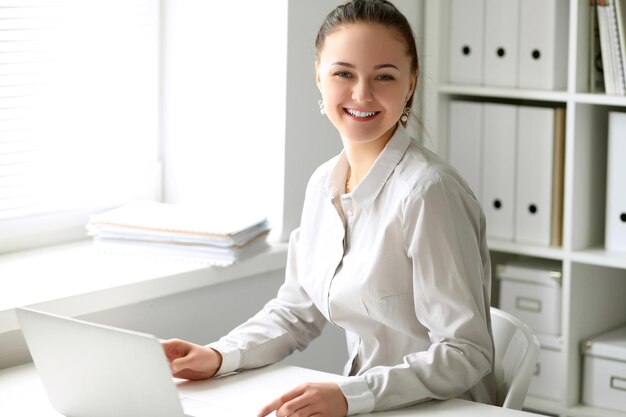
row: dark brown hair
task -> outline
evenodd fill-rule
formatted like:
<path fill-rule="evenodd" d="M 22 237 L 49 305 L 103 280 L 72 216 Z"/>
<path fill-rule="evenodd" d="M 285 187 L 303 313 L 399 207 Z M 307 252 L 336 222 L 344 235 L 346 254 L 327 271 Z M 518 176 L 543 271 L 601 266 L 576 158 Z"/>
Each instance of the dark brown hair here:
<path fill-rule="evenodd" d="M 390 2 L 386 0 L 353 0 L 345 4 L 339 6 L 329 13 L 323 23 L 318 32 L 315 43 L 316 53 L 316 58 L 318 61 L 327 36 L 340 27 L 350 24 L 359 23 L 366 23 L 379 24 L 395 30 L 401 36 L 405 43 L 407 48 L 407 54 L 411 60 L 411 69 L 413 73 L 419 74 L 419 63 L 416 44 L 412 29 L 406 17 Z M 415 91 L 414 89 L 407 102 L 407 106 L 411 107 Z"/>

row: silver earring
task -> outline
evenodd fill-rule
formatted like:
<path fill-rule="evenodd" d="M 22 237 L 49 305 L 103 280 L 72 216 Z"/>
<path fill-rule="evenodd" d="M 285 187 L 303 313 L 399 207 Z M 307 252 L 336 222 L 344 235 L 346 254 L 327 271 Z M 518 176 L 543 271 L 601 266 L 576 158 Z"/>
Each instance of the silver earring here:
<path fill-rule="evenodd" d="M 400 118 L 400 121 L 403 123 L 407 123 L 409 117 L 410 111 L 410 107 L 406 106 L 408 107 L 405 107 Z"/>
<path fill-rule="evenodd" d="M 322 99 L 321 99 L 319 100 L 318 101 L 320 114 L 323 116 L 326 115 L 326 111 L 324 107 L 324 104 Z"/>

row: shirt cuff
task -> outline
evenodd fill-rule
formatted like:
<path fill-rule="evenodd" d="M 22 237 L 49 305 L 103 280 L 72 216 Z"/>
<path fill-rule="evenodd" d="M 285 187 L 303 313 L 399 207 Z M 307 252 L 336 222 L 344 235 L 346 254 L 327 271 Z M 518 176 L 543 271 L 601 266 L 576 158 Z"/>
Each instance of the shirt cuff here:
<path fill-rule="evenodd" d="M 231 373 L 239 369 L 240 365 L 240 361 L 241 355 L 240 350 L 236 347 L 226 345 L 216 342 L 205 346 L 214 349 L 219 352 L 222 356 L 222 361 L 221 365 L 219 369 L 214 376 L 216 377 L 222 375 Z"/>
<path fill-rule="evenodd" d="M 364 378 L 360 377 L 349 377 L 338 382 L 339 387 L 346 398 L 348 405 L 348 415 L 363 413 L 368 413 L 374 411 L 375 399 Z"/>

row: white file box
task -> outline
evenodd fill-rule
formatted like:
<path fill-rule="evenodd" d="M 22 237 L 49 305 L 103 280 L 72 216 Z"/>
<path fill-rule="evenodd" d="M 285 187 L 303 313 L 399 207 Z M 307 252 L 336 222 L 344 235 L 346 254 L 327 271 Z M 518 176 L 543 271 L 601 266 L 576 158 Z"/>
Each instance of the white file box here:
<path fill-rule="evenodd" d="M 626 176 L 626 113 L 610 112 L 609 117 L 608 150 L 607 167 L 607 194 L 606 215 L 605 222 L 606 226 L 605 235 L 605 247 L 609 250 L 626 252 L 626 188 L 625 184 Z"/>
<path fill-rule="evenodd" d="M 452 0 L 450 7 L 450 48 L 449 71 L 449 82 L 461 84 L 482 85 L 482 80 L 484 55 L 483 57 L 484 13 L 484 0 Z"/>
<path fill-rule="evenodd" d="M 569 13 L 568 12 L 568 0 L 522 0 L 520 4 L 519 77 L 518 84 L 519 88 L 550 90 L 565 90 L 567 82 L 567 54 L 568 46 L 567 42 Z"/>
<path fill-rule="evenodd" d="M 451 101 L 449 105 L 449 125 L 448 129 L 449 135 L 449 163 L 458 170 L 461 175 L 467 182 L 477 198 L 480 199 L 481 167 L 483 108 L 483 103 L 464 101 Z"/>
<path fill-rule="evenodd" d="M 615 330 L 601 335 L 584 342 L 582 348 L 584 356 L 583 381 L 583 403 L 597 407 L 614 409 L 626 412 L 626 325 Z"/>
<path fill-rule="evenodd" d="M 514 105 L 485 103 L 483 110 L 483 124 L 485 128 L 483 134 L 483 144 L 481 194 L 481 201 L 487 222 L 487 235 L 494 238 L 513 241 L 514 235 L 515 211 L 515 182 L 516 162 L 517 110 Z"/>
<path fill-rule="evenodd" d="M 517 87 L 518 79 L 519 5 L 519 0 L 485 0 L 485 44 L 483 52 L 484 56 L 484 67 L 483 84 L 487 86 Z"/>
<path fill-rule="evenodd" d="M 517 162 L 516 187 L 516 211 L 515 240 L 519 242 L 545 246 L 549 246 L 551 241 L 551 227 L 553 183 L 552 179 L 554 152 L 554 109 L 547 108 L 520 106 L 518 112 Z"/>
<path fill-rule="evenodd" d="M 536 335 L 540 343 L 540 351 L 537 365 L 528 390 L 529 395 L 555 400 L 559 400 L 562 398 L 563 376 L 562 342 L 560 337 L 537 334 Z"/>
<path fill-rule="evenodd" d="M 544 260 L 522 260 L 498 265 L 496 271 L 497 277 L 500 281 L 500 308 L 516 316 L 529 325 L 536 333 L 548 335 L 557 336 L 561 334 L 561 307 L 562 293 L 561 288 L 562 268 L 560 262 Z"/>

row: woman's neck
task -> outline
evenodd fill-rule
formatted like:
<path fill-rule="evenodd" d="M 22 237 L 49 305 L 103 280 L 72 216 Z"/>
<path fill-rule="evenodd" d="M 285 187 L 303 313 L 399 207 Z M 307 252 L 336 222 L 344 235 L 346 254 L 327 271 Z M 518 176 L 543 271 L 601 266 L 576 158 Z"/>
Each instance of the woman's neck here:
<path fill-rule="evenodd" d="M 353 190 L 367 174 L 377 158 L 380 154 L 393 135 L 396 129 L 392 129 L 377 140 L 365 143 L 354 142 L 349 140 L 344 140 L 344 150 L 350 167 L 346 184 L 347 191 Z"/>

